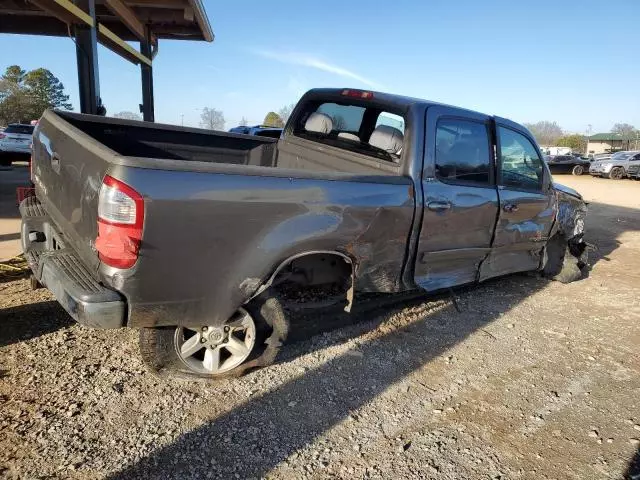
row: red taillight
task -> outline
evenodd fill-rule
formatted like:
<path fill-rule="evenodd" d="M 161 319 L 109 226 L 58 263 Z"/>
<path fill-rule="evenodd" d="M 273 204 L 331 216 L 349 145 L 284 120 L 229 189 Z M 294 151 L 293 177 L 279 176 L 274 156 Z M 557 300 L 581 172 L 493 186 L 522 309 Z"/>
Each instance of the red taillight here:
<path fill-rule="evenodd" d="M 342 91 L 342 95 L 345 96 L 356 98 L 367 99 L 372 99 L 374 95 L 373 94 L 373 93 L 368 91 L 352 90 L 350 89 L 346 89 Z"/>
<path fill-rule="evenodd" d="M 107 175 L 104 179 L 100 191 L 98 205 L 98 235 L 95 244 L 100 260 L 110 266 L 118 268 L 131 268 L 137 260 L 141 241 L 144 216 L 144 201 L 141 195 L 123 182 Z"/>

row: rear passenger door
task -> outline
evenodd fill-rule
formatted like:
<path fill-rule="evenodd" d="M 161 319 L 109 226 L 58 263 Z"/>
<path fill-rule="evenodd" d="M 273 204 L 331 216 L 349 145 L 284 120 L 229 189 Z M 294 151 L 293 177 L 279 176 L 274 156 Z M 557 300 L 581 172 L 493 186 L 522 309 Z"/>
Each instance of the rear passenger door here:
<path fill-rule="evenodd" d="M 550 175 L 532 139 L 525 133 L 509 122 L 496 119 L 495 131 L 496 133 L 497 179 L 500 208 L 491 254 L 481 266 L 480 280 L 515 272 L 535 270 L 540 266 L 542 248 L 546 242 L 555 218 L 556 206 L 556 199 L 550 187 Z"/>
<path fill-rule="evenodd" d="M 477 280 L 480 263 L 489 255 L 498 211 L 498 197 L 494 176 L 494 165 L 490 117 L 449 107 L 432 106 L 427 109 L 425 147 L 422 177 L 424 207 L 414 273 L 414 281 L 425 290 L 431 291 L 471 282 Z"/>

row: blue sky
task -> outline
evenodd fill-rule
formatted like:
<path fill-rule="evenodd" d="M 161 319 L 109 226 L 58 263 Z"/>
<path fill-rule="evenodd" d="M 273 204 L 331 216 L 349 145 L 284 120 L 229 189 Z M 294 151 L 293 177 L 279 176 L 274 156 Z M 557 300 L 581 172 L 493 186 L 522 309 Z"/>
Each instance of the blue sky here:
<path fill-rule="evenodd" d="M 504 116 L 520 122 L 555 119 L 565 130 L 584 133 L 590 123 L 594 131 L 608 131 L 615 122 L 628 122 L 640 128 L 640 27 L 640 0 L 538 0 L 534 2 L 498 0 L 488 1 L 471 0 L 375 1 L 286 1 L 274 2 L 205 0 L 205 7 L 217 38 L 213 43 L 162 41 L 154 66 L 157 121 L 180 124 L 197 125 L 201 107 L 214 107 L 224 112 L 228 128 L 236 125 L 243 116 L 253 123 L 260 123 L 266 112 L 296 101 L 306 89 L 325 86 L 368 88 L 420 97 Z M 27 69 L 45 66 L 62 80 L 76 109 L 78 103 L 74 44 L 67 38 L 0 35 L 0 69 L 15 63 Z M 99 51 L 101 94 L 109 114 L 125 110 L 136 111 L 141 100 L 139 68 L 101 47 Z"/>

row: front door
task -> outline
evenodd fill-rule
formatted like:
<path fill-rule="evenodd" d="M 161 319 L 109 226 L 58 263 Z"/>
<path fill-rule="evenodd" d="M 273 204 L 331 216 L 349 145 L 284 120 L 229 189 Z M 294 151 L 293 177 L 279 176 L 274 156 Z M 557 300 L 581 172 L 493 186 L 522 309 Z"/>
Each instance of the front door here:
<path fill-rule="evenodd" d="M 489 255 L 498 209 L 498 195 L 494 178 L 493 149 L 491 139 L 491 117 L 449 107 L 432 106 L 427 109 L 425 149 L 422 183 L 424 206 L 414 273 L 414 281 L 428 292 L 476 281 L 480 263 Z"/>
<path fill-rule="evenodd" d="M 549 172 L 531 138 L 512 124 L 496 119 L 497 180 L 500 210 L 491 253 L 481 266 L 480 280 L 509 273 L 534 270 L 540 266 L 543 246 L 547 240 L 555 218 L 556 206 L 556 198 L 551 188 Z"/>

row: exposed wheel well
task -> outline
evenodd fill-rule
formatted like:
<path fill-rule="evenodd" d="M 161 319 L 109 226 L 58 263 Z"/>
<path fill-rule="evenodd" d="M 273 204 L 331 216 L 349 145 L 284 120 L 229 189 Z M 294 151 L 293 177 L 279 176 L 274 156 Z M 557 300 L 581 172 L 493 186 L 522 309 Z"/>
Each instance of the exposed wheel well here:
<path fill-rule="evenodd" d="M 349 310 L 353 299 L 354 265 L 349 257 L 339 252 L 325 251 L 312 251 L 303 253 L 290 257 L 278 266 L 265 286 L 279 290 L 284 297 L 296 298 L 296 302 L 324 304 L 346 300 L 345 310 Z M 311 292 L 311 296 L 304 294 Z"/>

